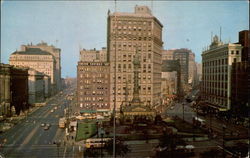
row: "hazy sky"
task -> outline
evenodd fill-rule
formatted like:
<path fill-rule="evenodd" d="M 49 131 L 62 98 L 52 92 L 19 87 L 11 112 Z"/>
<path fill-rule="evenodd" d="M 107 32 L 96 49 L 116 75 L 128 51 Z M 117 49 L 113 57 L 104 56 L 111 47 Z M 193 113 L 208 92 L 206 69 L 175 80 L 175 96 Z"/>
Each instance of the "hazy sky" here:
<path fill-rule="evenodd" d="M 79 47 L 87 49 L 106 47 L 107 14 L 108 8 L 114 13 L 115 5 L 114 1 L 21 1 L 4 1 L 1 5 L 1 62 L 8 63 L 8 59 L 11 53 L 20 48 L 20 45 L 31 43 L 36 44 L 42 40 L 50 44 L 52 44 L 62 49 L 61 55 L 62 59 L 62 77 L 68 76 L 72 77 L 76 76 L 76 67 L 79 56 Z M 225 43 L 229 41 L 234 42 L 238 42 L 238 32 L 249 28 L 249 1 L 183 1 L 126 1 L 117 1 L 117 11 L 124 12 L 133 12 L 135 4 L 142 5 L 147 5 L 153 10 L 153 14 L 159 19 L 164 26 L 163 33 L 164 49 L 181 48 L 190 48 L 196 55 L 196 61 L 201 62 L 201 56 L 202 48 L 210 44 L 211 36 L 211 31 L 214 34 L 219 34 L 220 26 L 222 27 L 222 39 Z"/>

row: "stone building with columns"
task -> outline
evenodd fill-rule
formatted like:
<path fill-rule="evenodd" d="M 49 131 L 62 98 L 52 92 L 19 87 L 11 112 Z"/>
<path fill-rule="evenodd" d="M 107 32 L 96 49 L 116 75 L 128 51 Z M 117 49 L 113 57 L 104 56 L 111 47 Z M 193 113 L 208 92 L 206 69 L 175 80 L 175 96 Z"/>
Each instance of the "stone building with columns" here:
<path fill-rule="evenodd" d="M 23 52 L 24 48 L 22 48 L 21 51 L 15 51 L 16 52 L 12 53 L 9 59 L 10 66 L 11 65 L 22 67 L 27 67 L 33 69 L 50 77 L 51 84 L 51 88 L 50 90 L 52 95 L 56 93 L 57 91 L 57 87 L 56 66 L 56 61 L 53 55 L 50 53 L 39 48 L 25 48 L 25 52 L 24 50 Z"/>
<path fill-rule="evenodd" d="M 37 48 L 45 52 L 46 52 L 50 53 L 53 57 L 54 63 L 53 74 L 48 75 L 51 77 L 51 85 L 55 91 L 53 92 L 55 93 L 61 90 L 62 89 L 61 86 L 61 49 L 56 47 L 52 45 L 48 45 L 47 43 L 42 41 L 36 45 L 30 44 L 25 45 L 21 45 L 21 50 L 19 51 L 26 51 L 30 48 Z M 39 55 L 39 52 L 37 52 L 38 54 L 36 55 Z"/>
<path fill-rule="evenodd" d="M 26 68 L 19 68 L 6 64 L 2 64 L 1 62 L 0 67 L 0 116 L 2 117 L 6 117 L 11 116 L 15 114 L 19 115 L 22 111 L 24 111 L 29 108 L 28 99 L 28 69 Z"/>

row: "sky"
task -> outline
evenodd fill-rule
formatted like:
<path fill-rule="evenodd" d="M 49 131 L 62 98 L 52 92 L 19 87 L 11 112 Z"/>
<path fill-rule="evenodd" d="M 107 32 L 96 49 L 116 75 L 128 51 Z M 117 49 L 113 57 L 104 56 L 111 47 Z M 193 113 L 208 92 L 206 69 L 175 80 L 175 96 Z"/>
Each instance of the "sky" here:
<path fill-rule="evenodd" d="M 21 45 L 31 43 L 36 44 L 42 41 L 46 42 L 50 45 L 52 44 L 61 49 L 62 77 L 76 77 L 76 68 L 79 57 L 79 50 L 82 48 L 89 49 L 106 47 L 107 33 L 107 11 L 115 12 L 115 2 L 113 1 L 21 1 L 5 1 L 1 3 L 1 62 L 7 64 L 10 54 L 19 49 Z M 220 27 L 222 28 L 222 41 L 234 43 L 238 41 L 238 31 L 249 29 L 249 3 L 247 0 L 237 1 L 165 1 L 148 1 L 123 1 L 117 1 L 116 8 L 117 12 L 134 12 L 134 5 L 146 5 L 151 8 L 153 15 L 158 18 L 163 25 L 163 34 L 164 49 L 169 49 L 186 48 L 190 49 L 195 53 L 197 62 L 201 62 L 201 57 L 202 49 L 210 44 L 211 40 L 211 33 L 219 35 Z"/>

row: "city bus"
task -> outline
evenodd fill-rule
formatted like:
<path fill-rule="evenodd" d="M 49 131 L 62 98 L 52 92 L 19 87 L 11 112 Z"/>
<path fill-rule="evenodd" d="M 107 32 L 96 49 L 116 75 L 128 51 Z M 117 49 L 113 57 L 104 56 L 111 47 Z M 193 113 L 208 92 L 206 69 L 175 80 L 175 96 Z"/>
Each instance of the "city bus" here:
<path fill-rule="evenodd" d="M 111 138 L 90 138 L 86 140 L 85 145 L 86 148 L 103 148 L 106 143 L 111 140 L 113 139 Z"/>
<path fill-rule="evenodd" d="M 65 128 L 66 119 L 64 118 L 60 118 L 59 121 L 59 127 L 61 128 Z"/>

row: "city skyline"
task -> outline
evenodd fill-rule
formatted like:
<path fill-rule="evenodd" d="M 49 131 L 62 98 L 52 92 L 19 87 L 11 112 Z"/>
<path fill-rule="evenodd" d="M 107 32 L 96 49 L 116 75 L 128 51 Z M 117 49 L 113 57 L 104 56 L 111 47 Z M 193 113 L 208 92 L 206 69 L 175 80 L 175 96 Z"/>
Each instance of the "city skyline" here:
<path fill-rule="evenodd" d="M 83 1 L 83 2 L 76 1 L 70 2 L 66 1 L 28 2 L 16 2 L 4 1 L 1 5 L 1 62 L 8 63 L 9 55 L 17 49 L 23 44 L 31 43 L 36 44 L 42 41 L 52 44 L 62 49 L 62 77 L 66 76 L 75 77 L 79 51 L 80 48 L 90 49 L 95 48 L 107 47 L 107 14 L 108 10 L 114 12 L 115 5 L 114 1 L 106 1 L 101 3 L 96 1 L 92 2 Z M 222 41 L 227 42 L 230 40 L 233 44 L 238 41 L 237 32 L 250 28 L 248 22 L 249 17 L 247 13 L 249 9 L 247 1 L 216 2 L 212 1 L 208 2 L 195 2 L 157 1 L 140 1 L 131 2 L 117 1 L 117 12 L 132 12 L 136 4 L 141 5 L 146 5 L 150 7 L 154 15 L 160 20 L 163 25 L 163 33 L 164 49 L 183 48 L 189 48 L 196 54 L 196 61 L 201 62 L 201 56 L 202 48 L 210 44 L 211 34 L 219 34 L 220 26 L 222 29 Z"/>

